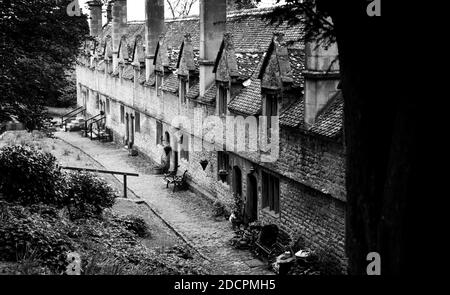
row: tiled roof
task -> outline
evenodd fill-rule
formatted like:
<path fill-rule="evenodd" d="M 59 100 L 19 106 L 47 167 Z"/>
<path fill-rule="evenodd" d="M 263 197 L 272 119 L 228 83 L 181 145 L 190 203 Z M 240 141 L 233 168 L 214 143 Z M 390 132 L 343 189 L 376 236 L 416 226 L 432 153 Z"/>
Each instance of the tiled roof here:
<path fill-rule="evenodd" d="M 171 73 L 166 76 L 164 76 L 162 88 L 160 88 L 164 91 L 175 93 L 178 91 L 179 85 L 178 75 L 174 74 L 175 73 Z"/>
<path fill-rule="evenodd" d="M 117 66 L 114 70 L 111 75 L 114 77 L 118 77 L 119 75 L 119 66 Z"/>
<path fill-rule="evenodd" d="M 298 127 L 302 125 L 304 120 L 304 102 L 303 95 L 300 99 L 295 102 L 284 111 L 280 116 L 280 120 L 279 122 L 281 126 L 291 127 L 294 128 Z"/>
<path fill-rule="evenodd" d="M 250 85 L 249 85 L 242 90 L 240 94 L 233 98 L 228 105 L 229 110 L 240 113 L 246 115 L 256 115 L 261 113 L 262 106 L 261 91 L 261 84 L 259 79 L 252 77 L 250 81 L 251 81 Z"/>
<path fill-rule="evenodd" d="M 343 126 L 343 99 L 342 92 L 340 91 L 331 98 L 328 104 L 324 106 L 323 110 L 318 113 L 315 123 L 309 128 L 308 132 L 321 135 L 330 138 L 334 138 L 341 133 Z M 280 116 L 280 125 L 282 126 L 294 128 L 304 128 L 304 98 L 302 97 L 285 110 Z"/>
<path fill-rule="evenodd" d="M 151 73 L 149 79 L 149 81 L 148 82 L 144 82 L 143 85 L 146 86 L 154 86 L 156 82 L 156 77 L 154 73 Z M 145 81 L 145 69 L 144 72 L 144 76 L 143 80 Z M 142 74 L 141 72 L 141 76 L 142 78 Z"/>
<path fill-rule="evenodd" d="M 189 99 L 196 99 L 199 95 L 199 85 L 198 81 L 191 86 L 186 94 L 186 98 Z"/>
<path fill-rule="evenodd" d="M 140 74 L 138 79 L 138 83 L 142 84 L 146 82 L 146 72 L 145 68 L 141 68 L 140 70 Z"/>
<path fill-rule="evenodd" d="M 212 103 L 216 100 L 217 88 L 215 83 L 213 83 L 207 90 L 205 93 L 204 97 L 199 97 L 199 100 L 206 103 Z"/>
<path fill-rule="evenodd" d="M 134 79 L 134 70 L 133 66 L 128 64 L 129 65 L 125 65 L 123 70 L 122 77 L 123 79 L 132 80 Z"/>
<path fill-rule="evenodd" d="M 301 87 L 303 87 L 304 82 L 304 78 L 302 74 L 302 72 L 304 69 L 304 51 L 300 49 L 296 48 L 288 48 L 288 52 L 290 64 L 292 72 L 292 77 L 294 81 L 294 86 Z"/>
<path fill-rule="evenodd" d="M 235 54 L 238 67 L 238 71 L 240 76 L 240 79 L 245 80 L 249 79 L 252 75 L 257 67 L 261 59 L 264 54 L 263 52 L 256 52 L 252 53 L 248 52 L 236 52 Z"/>
<path fill-rule="evenodd" d="M 279 26 L 271 25 L 265 20 L 260 17 L 269 12 L 273 9 L 271 8 L 243 10 L 238 12 L 229 12 L 227 18 L 226 31 L 232 34 L 235 48 L 241 52 L 265 52 L 267 49 L 273 36 L 273 31 L 282 31 L 285 35 L 285 41 L 298 40 L 301 36 L 301 30 L 299 26 L 290 27 L 285 23 Z M 169 50 L 179 50 L 185 34 L 189 33 L 191 37 L 193 49 L 198 52 L 200 41 L 199 35 L 200 31 L 199 16 L 190 16 L 184 18 L 166 19 L 165 23 L 166 27 L 166 31 L 164 39 Z M 128 41 L 128 51 L 131 57 L 136 36 L 145 36 L 145 28 L 144 21 L 128 22 L 128 32 L 126 36 Z M 102 46 L 98 46 L 99 49 L 103 47 L 106 37 L 112 35 L 111 24 L 107 24 L 104 28 L 100 37 Z"/>
<path fill-rule="evenodd" d="M 105 61 L 103 60 L 101 60 L 97 63 L 96 70 L 100 71 L 104 71 L 105 67 Z"/>
<path fill-rule="evenodd" d="M 338 91 L 330 100 L 328 104 L 324 107 L 323 111 L 319 113 L 315 123 L 310 130 L 310 131 L 324 136 L 333 138 L 337 136 L 341 133 L 343 126 L 343 112 L 344 102 L 342 92 Z"/>

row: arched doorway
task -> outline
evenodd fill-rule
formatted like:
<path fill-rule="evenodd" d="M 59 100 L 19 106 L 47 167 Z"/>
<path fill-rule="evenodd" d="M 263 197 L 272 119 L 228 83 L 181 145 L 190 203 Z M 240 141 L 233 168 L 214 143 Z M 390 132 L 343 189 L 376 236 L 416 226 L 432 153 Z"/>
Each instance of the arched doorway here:
<path fill-rule="evenodd" d="M 242 198 L 242 175 L 241 170 L 238 166 L 234 166 L 233 169 L 233 192 L 237 195 L 241 196 Z"/>
<path fill-rule="evenodd" d="M 130 118 L 129 120 L 129 115 L 127 112 L 125 116 L 125 120 L 126 136 L 126 144 L 128 147 L 130 137 L 129 137 L 130 135 L 129 124 Z"/>
<path fill-rule="evenodd" d="M 247 223 L 250 223 L 257 220 L 258 202 L 257 184 L 257 180 L 255 176 L 251 174 L 248 174 L 247 179 L 247 196 L 246 209 L 245 220 L 243 220 Z"/>
<path fill-rule="evenodd" d="M 233 181 L 232 182 L 233 192 L 237 200 L 242 200 L 242 174 L 241 170 L 238 166 L 234 166 L 233 169 L 233 173 L 232 177 Z M 240 210 L 239 214 L 242 216 L 244 212 L 244 208 L 241 207 Z M 243 202 L 239 203 L 242 204 L 242 203 Z"/>

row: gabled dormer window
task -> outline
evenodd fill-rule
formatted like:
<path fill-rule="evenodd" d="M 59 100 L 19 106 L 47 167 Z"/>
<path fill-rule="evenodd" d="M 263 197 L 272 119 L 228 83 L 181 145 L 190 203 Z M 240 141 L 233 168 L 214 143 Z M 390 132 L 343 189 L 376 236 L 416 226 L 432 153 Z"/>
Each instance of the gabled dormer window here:
<path fill-rule="evenodd" d="M 228 95 L 228 88 L 223 84 L 218 84 L 218 114 L 219 116 L 223 116 L 227 115 L 227 111 Z"/>
<path fill-rule="evenodd" d="M 162 92 L 162 74 L 158 73 L 156 73 L 156 83 L 155 88 L 156 86 L 157 95 L 158 97 L 161 96 Z"/>

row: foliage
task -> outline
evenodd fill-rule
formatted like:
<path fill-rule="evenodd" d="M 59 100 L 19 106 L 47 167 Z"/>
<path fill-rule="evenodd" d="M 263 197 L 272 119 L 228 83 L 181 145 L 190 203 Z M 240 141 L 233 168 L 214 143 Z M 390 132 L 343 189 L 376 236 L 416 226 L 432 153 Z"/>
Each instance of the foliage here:
<path fill-rule="evenodd" d="M 69 82 L 66 76 L 66 71 L 73 67 L 83 40 L 87 37 L 89 32 L 86 15 L 76 16 L 68 16 L 66 9 L 71 0 L 45 0 L 39 1 L 17 0 L 6 0 L 0 2 L 0 15 L 2 20 L 0 27 L 2 34 L 2 43 L 0 47 L 1 69 L 0 73 L 1 77 L 0 90 L 2 97 L 0 104 L 0 117 L 5 114 L 16 115 L 20 121 L 25 123 L 29 130 L 40 128 L 45 115 L 44 105 L 49 101 L 58 101 Z"/>
<path fill-rule="evenodd" d="M 244 203 L 242 197 L 238 194 L 233 194 L 234 200 L 232 211 L 234 214 L 237 220 L 241 221 L 242 223 L 243 219 L 243 209 Z"/>
<path fill-rule="evenodd" d="M 226 206 L 221 202 L 217 200 L 216 200 L 213 205 L 213 217 L 222 217 L 222 216 L 226 217 L 229 215 L 230 215 L 226 208 Z"/>
<path fill-rule="evenodd" d="M 105 208 L 109 208 L 114 205 L 116 194 L 112 187 L 104 180 L 95 174 L 87 172 L 76 172 L 68 174 L 68 184 L 69 182 L 67 204 L 69 211 L 70 217 L 74 219 L 90 217 L 96 217 L 100 216 Z"/>
<path fill-rule="evenodd" d="M 227 10 L 229 11 L 236 10 L 247 9 L 256 8 L 256 1 L 252 0 L 227 0 Z"/>
<path fill-rule="evenodd" d="M 57 165 L 56 157 L 49 153 L 45 153 L 27 145 L 15 145 L 11 146 L 6 146 L 0 149 L 0 190 L 7 201 L 19 203 L 25 205 L 40 203 L 51 204 L 58 206 L 64 205 L 66 183 L 62 174 Z"/>
<path fill-rule="evenodd" d="M 49 208 L 45 206 L 41 207 L 37 205 L 32 209 L 0 201 L 0 213 L 1 217 L 0 230 L 0 260 L 5 261 L 17 261 L 23 264 L 29 264 L 25 269 L 35 268 L 37 264 L 47 267 L 54 273 L 59 273 L 63 271 L 67 265 L 65 253 L 73 247 L 71 242 L 67 235 L 68 230 L 68 226 L 52 213 L 49 214 Z"/>
<path fill-rule="evenodd" d="M 189 15 L 193 6 L 196 4 L 198 4 L 198 0 L 165 0 L 169 9 L 170 12 L 173 18 Z"/>
<path fill-rule="evenodd" d="M 150 233 L 149 228 L 144 219 L 138 216 L 130 215 L 126 215 L 128 216 L 121 217 L 117 219 L 119 223 L 123 225 L 126 229 L 134 233 L 138 236 L 142 238 L 146 238 L 150 237 Z"/>
<path fill-rule="evenodd" d="M 331 21 L 328 12 L 330 6 L 335 5 L 337 1 L 327 0 L 276 0 L 276 5 L 284 1 L 284 5 L 277 6 L 269 13 L 262 16 L 273 24 L 281 24 L 286 23 L 290 26 L 294 26 L 298 25 L 303 28 L 303 33 L 302 40 L 313 40 L 326 47 L 336 41 L 335 27 Z M 245 0 L 235 0 L 239 3 L 245 3 Z M 262 0 L 255 0 L 256 3 L 260 3 Z"/>

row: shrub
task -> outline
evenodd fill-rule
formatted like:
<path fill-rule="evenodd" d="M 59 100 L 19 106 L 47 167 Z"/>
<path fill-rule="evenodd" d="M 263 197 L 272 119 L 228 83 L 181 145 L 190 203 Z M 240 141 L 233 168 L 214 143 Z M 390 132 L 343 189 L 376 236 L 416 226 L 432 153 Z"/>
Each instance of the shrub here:
<path fill-rule="evenodd" d="M 43 215 L 36 213 L 40 211 L 46 212 L 48 208 L 39 209 L 35 207 L 33 212 L 27 208 L 19 205 L 14 205 L 3 202 L 0 202 L 0 210 L 2 217 L 2 221 L 0 224 L 0 260 L 7 261 L 17 261 L 21 263 L 29 263 L 35 266 L 38 264 L 47 267 L 54 273 L 60 273 L 65 270 L 67 264 L 66 259 L 66 252 L 71 249 L 73 245 L 67 235 L 69 231 L 68 226 L 59 219 L 47 214 Z"/>
<path fill-rule="evenodd" d="M 143 218 L 136 216 L 130 215 L 126 215 L 128 216 L 118 218 L 118 222 L 123 225 L 126 229 L 134 233 L 138 236 L 144 238 L 149 237 L 150 235 L 150 231 L 148 226 Z"/>
<path fill-rule="evenodd" d="M 116 194 L 110 185 L 106 183 L 103 179 L 92 173 L 86 172 L 77 172 L 68 174 L 68 184 L 69 182 L 67 204 L 71 219 L 75 219 L 93 217 L 98 217 L 102 214 L 103 209 L 113 207 L 116 195 Z"/>
<path fill-rule="evenodd" d="M 220 217 L 224 216 L 225 218 L 228 214 L 229 215 L 224 204 L 223 203 L 219 201 L 215 201 L 213 205 L 213 217 Z"/>
<path fill-rule="evenodd" d="M 10 202 L 17 202 L 23 205 L 27 205 L 40 203 L 51 204 L 59 206 L 63 205 L 65 196 L 65 190 L 66 186 L 62 172 L 59 170 L 56 159 L 52 154 L 43 152 L 27 145 L 14 145 L 12 146 L 6 146 L 0 149 L 0 192 L 2 192 L 5 199 Z"/>

